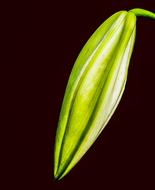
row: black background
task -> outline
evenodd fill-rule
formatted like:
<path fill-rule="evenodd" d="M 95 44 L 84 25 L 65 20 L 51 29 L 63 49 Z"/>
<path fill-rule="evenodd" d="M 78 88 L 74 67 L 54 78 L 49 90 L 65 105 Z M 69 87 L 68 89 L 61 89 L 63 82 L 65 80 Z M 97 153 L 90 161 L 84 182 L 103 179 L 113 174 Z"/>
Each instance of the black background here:
<path fill-rule="evenodd" d="M 11 56 L 12 61 L 6 63 L 3 81 L 4 104 L 2 116 L 5 122 L 6 136 L 4 143 L 5 147 L 5 154 L 3 154 L 6 162 L 3 175 L 7 178 L 4 189 L 30 189 L 54 190 L 73 189 L 104 189 L 108 190 L 117 189 L 153 189 L 155 179 L 154 166 L 154 151 L 155 147 L 154 118 L 155 97 L 154 88 L 155 81 L 154 72 L 155 64 L 154 57 L 155 51 L 154 47 L 155 41 L 155 21 L 147 18 L 137 18 L 137 32 L 136 41 L 130 65 L 128 79 L 126 89 L 120 104 L 112 118 L 103 132 L 91 148 L 83 158 L 68 175 L 58 182 L 53 180 L 53 157 L 54 141 L 58 118 L 65 89 L 70 72 L 76 58 L 79 52 L 87 40 L 90 36 L 102 22 L 114 13 L 120 10 L 129 10 L 136 7 L 147 9 L 155 12 L 155 4 L 154 0 L 130 0 L 86 1 L 68 1 L 25 3 L 17 4 L 15 14 L 15 18 L 10 18 L 12 22 L 12 31 L 16 31 L 10 36 L 15 40 L 12 49 L 16 51 Z"/>

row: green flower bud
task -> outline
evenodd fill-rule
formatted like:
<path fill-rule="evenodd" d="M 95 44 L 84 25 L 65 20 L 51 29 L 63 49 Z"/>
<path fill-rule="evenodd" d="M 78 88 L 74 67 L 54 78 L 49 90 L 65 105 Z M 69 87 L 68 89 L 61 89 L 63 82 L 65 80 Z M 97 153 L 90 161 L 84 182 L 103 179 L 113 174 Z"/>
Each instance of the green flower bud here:
<path fill-rule="evenodd" d="M 56 136 L 55 146 L 54 169 L 54 174 L 55 178 L 59 179 L 66 175 L 82 157 L 94 142 L 109 121 L 120 101 L 124 90 L 127 78 L 129 62 L 132 53 L 135 40 L 136 26 L 136 15 L 140 14 L 140 11 L 144 11 L 146 16 L 153 17 L 154 14 L 141 9 L 134 9 L 128 12 L 126 11 L 121 11 L 116 13 L 109 18 L 95 31 L 83 48 L 78 57 L 71 72 L 67 86 L 60 114 Z"/>

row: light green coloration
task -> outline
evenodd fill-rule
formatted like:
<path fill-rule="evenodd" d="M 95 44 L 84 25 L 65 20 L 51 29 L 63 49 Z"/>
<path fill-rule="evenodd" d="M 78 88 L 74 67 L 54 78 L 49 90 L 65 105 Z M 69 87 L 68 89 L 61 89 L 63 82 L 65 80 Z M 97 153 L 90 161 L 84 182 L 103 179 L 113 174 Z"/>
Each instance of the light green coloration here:
<path fill-rule="evenodd" d="M 113 114 L 122 96 L 126 83 L 129 63 L 133 48 L 135 39 L 136 27 L 136 16 L 145 16 L 155 18 L 155 14 L 139 8 L 128 11 L 121 11 L 116 13 L 106 20 L 94 33 L 90 38 L 80 53 L 75 63 L 69 78 L 61 110 L 56 136 L 54 162 L 54 175 L 56 179 L 60 179 L 68 173 L 82 157 L 94 142 L 97 138 L 108 122 Z"/>
<path fill-rule="evenodd" d="M 138 8 L 136 8 L 129 11 L 130 12 L 131 12 L 135 14 L 135 16 L 140 16 L 147 17 L 153 19 L 155 19 L 155 13 L 151 12 L 150 11 Z"/>

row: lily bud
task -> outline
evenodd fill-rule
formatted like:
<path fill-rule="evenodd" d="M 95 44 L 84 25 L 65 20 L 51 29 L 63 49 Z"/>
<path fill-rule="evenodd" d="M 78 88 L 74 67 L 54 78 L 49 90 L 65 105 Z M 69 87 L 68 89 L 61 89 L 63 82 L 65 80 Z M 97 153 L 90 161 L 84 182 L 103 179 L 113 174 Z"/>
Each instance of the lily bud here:
<path fill-rule="evenodd" d="M 55 178 L 60 179 L 69 172 L 82 157 L 94 142 L 109 121 L 120 101 L 124 90 L 127 78 L 129 62 L 131 57 L 135 40 L 136 26 L 136 15 L 131 11 L 121 11 L 116 13 L 106 20 L 94 33 L 90 38 L 80 53 L 75 63 L 69 78 L 60 114 L 56 136 L 55 146 L 54 169 L 54 174 Z"/>

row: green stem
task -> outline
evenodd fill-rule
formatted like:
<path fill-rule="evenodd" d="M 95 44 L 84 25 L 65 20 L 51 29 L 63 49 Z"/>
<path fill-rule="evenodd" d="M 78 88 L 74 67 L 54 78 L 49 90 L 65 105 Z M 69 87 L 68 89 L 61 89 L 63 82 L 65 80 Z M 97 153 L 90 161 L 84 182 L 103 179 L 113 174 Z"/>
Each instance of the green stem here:
<path fill-rule="evenodd" d="M 150 18 L 155 19 L 155 13 L 154 13 L 150 11 L 145 10 L 140 8 L 135 8 L 129 11 L 133 13 L 137 16 L 141 16 Z"/>

